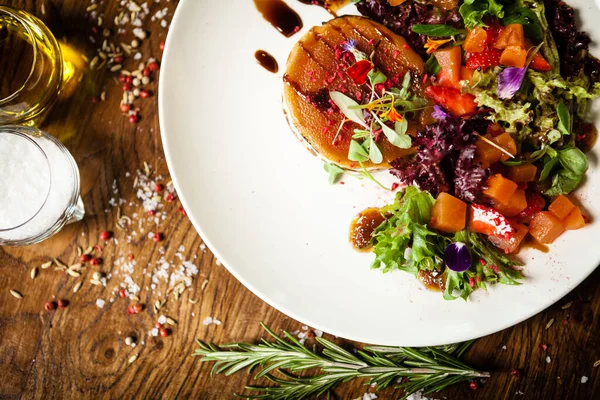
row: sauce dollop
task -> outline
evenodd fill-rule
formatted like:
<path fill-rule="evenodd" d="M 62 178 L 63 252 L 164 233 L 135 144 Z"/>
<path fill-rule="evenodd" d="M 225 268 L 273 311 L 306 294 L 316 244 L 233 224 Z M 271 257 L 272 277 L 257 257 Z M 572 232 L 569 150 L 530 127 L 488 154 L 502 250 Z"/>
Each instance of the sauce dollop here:
<path fill-rule="evenodd" d="M 303 24 L 299 15 L 282 0 L 253 0 L 257 9 L 267 21 L 281 33 L 287 37 L 291 36 L 302 28 Z"/>
<path fill-rule="evenodd" d="M 372 247 L 372 235 L 376 228 L 380 226 L 385 220 L 381 213 L 379 208 L 368 208 L 360 213 L 351 223 L 350 232 L 350 242 L 355 250 L 363 252 L 369 251 Z"/>
<path fill-rule="evenodd" d="M 421 270 L 418 274 L 418 279 L 428 290 L 435 291 L 444 291 L 446 282 L 446 274 L 438 271 Z"/>
<path fill-rule="evenodd" d="M 255 58 L 260 65 L 268 71 L 274 73 L 278 73 L 278 64 L 276 60 L 272 55 L 267 52 L 263 50 L 257 50 L 255 53 Z"/>

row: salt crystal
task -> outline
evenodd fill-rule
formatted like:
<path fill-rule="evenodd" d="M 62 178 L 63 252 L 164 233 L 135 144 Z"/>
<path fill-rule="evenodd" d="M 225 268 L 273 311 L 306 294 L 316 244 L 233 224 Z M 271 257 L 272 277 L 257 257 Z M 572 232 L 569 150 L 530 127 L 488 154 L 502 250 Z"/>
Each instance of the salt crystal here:
<path fill-rule="evenodd" d="M 582 376 L 581 381 L 581 383 L 585 383 L 590 379 L 586 376 Z"/>
<path fill-rule="evenodd" d="M 378 398 L 378 396 L 376 394 L 372 393 L 365 393 L 362 398 L 362 400 L 373 400 Z"/>
<path fill-rule="evenodd" d="M 161 23 L 161 27 L 166 28 L 167 28 L 168 24 L 166 20 L 162 20 Z"/>
<path fill-rule="evenodd" d="M 105 304 L 105 300 L 99 298 L 96 300 L 96 304 L 99 308 L 103 308 Z"/>
<path fill-rule="evenodd" d="M 153 328 L 151 331 L 151 335 L 155 337 L 158 336 L 158 330 L 157 328 Z"/>
<path fill-rule="evenodd" d="M 323 333 L 323 331 L 316 329 L 314 329 L 314 332 L 317 337 L 322 337 Z"/>
<path fill-rule="evenodd" d="M 209 316 L 203 320 L 203 324 L 207 326 L 213 324 L 217 325 L 221 325 L 222 322 L 219 320 L 215 318 L 213 320 L 213 318 Z"/>
<path fill-rule="evenodd" d="M 502 350 L 507 350 L 507 348 L 504 344 L 504 346 L 502 346 Z"/>
<path fill-rule="evenodd" d="M 166 317 L 163 315 L 159 316 L 159 317 L 157 321 L 158 323 L 163 324 L 166 322 Z"/>
<path fill-rule="evenodd" d="M 551 363 L 551 359 L 548 355 L 545 360 L 546 360 L 547 363 Z"/>
<path fill-rule="evenodd" d="M 137 52 L 133 57 L 134 60 L 140 60 L 142 58 L 142 54 L 139 52 Z"/>

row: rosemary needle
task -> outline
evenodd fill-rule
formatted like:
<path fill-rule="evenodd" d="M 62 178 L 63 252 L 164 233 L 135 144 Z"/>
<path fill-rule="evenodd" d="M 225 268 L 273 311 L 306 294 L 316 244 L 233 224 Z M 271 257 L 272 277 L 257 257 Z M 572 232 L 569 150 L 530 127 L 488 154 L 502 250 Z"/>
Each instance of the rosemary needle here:
<path fill-rule="evenodd" d="M 259 344 L 235 343 L 219 346 L 197 340 L 200 348 L 193 354 L 202 357 L 201 362 L 215 362 L 210 375 L 222 373 L 229 375 L 247 368 L 249 372 L 255 369 L 258 371 L 253 379 L 266 378 L 276 386 L 247 386 L 246 389 L 257 394 L 239 395 L 243 398 L 255 398 L 277 400 L 297 400 L 327 393 L 340 383 L 359 378 L 367 378 L 369 384 L 377 384 L 378 389 L 393 386 L 403 391 L 403 399 L 415 392 L 422 390 L 426 393 L 437 392 L 453 384 L 471 379 L 489 377 L 489 373 L 478 371 L 458 360 L 472 342 L 444 346 L 419 348 L 376 346 L 369 346 L 353 354 L 323 338 L 315 338 L 322 347 L 320 352 L 310 350 L 286 331 L 282 338 L 262 323 L 262 326 L 275 341 L 270 343 L 263 338 Z M 320 370 L 312 376 L 298 377 L 295 373 L 314 368 Z"/>

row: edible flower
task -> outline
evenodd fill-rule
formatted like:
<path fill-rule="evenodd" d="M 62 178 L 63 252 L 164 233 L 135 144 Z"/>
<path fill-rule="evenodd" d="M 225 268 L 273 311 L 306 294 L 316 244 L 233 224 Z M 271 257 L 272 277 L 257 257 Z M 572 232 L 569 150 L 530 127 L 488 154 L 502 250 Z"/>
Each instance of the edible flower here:
<path fill-rule="evenodd" d="M 466 244 L 462 242 L 455 242 L 448 245 L 445 250 L 444 257 L 444 261 L 446 266 L 451 270 L 455 272 L 463 272 L 470 268 L 473 262 L 471 254 Z"/>
<path fill-rule="evenodd" d="M 450 117 L 450 116 L 440 105 L 436 104 L 435 106 L 434 104 L 434 110 L 431 114 L 431 116 L 439 121 L 443 121 Z"/>
<path fill-rule="evenodd" d="M 358 61 L 346 69 L 346 71 L 356 85 L 361 85 L 365 84 L 368 80 L 368 75 L 370 71 L 374 68 L 374 64 L 370 61 L 365 59 Z"/>
<path fill-rule="evenodd" d="M 430 37 L 428 37 L 424 47 L 427 50 L 427 54 L 430 54 L 437 50 L 438 48 L 447 43 L 451 41 L 453 39 L 443 39 L 435 40 Z"/>
<path fill-rule="evenodd" d="M 395 108 L 393 103 L 392 103 L 389 109 L 385 112 L 380 115 L 380 117 L 385 118 L 387 117 L 389 121 L 396 122 L 402 122 L 403 118 L 403 116 L 397 112 Z"/>
<path fill-rule="evenodd" d="M 353 39 L 345 42 L 341 45 L 343 50 L 347 52 L 351 52 L 355 50 L 356 49 L 357 41 Z"/>
<path fill-rule="evenodd" d="M 500 99 L 506 100 L 507 99 L 512 99 L 521 87 L 523 81 L 528 67 L 518 68 L 514 67 L 510 67 L 503 70 L 498 77 L 498 84 L 497 93 Z"/>

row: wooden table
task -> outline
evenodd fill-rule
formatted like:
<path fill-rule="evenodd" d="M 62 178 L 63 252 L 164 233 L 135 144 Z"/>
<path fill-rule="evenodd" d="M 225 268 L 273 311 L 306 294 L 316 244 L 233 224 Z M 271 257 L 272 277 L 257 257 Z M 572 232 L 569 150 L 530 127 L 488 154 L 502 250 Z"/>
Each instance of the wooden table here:
<path fill-rule="evenodd" d="M 168 218 L 159 225 L 166 239 L 159 243 L 141 236 L 127 245 L 124 232 L 115 228 L 115 208 L 109 206 L 114 181 L 123 199 L 134 202 L 128 212 L 143 212 L 132 185 L 133 175 L 147 161 L 156 174 L 169 175 L 160 140 L 156 96 L 137 102 L 142 118 L 139 124 L 130 124 L 118 109 L 122 94 L 121 85 L 110 74 L 89 73 L 71 97 L 55 109 L 44 128 L 65 140 L 81 167 L 82 195 L 87 213 L 83 221 L 69 226 L 53 238 L 37 245 L 18 248 L 0 248 L 0 398 L 189 398 L 212 399 L 230 398 L 251 381 L 246 374 L 210 377 L 210 366 L 189 355 L 196 349 L 195 338 L 218 343 L 237 341 L 255 341 L 263 335 L 259 323 L 263 321 L 276 330 L 300 331 L 303 325 L 280 313 L 263 302 L 237 282 L 204 246 L 186 217 L 178 212 L 179 202 L 166 203 Z M 593 368 L 594 362 L 600 358 L 600 294 L 598 283 L 600 271 L 596 271 L 576 290 L 554 306 L 517 326 L 478 340 L 466 355 L 466 360 L 479 368 L 492 372 L 492 377 L 475 393 L 464 383 L 433 397 L 452 399 L 600 399 L 600 367 Z M 139 301 L 147 306 L 140 314 L 129 315 L 126 311 L 132 301 L 118 297 L 111 304 L 110 291 L 120 280 L 110 278 L 106 289 L 88 283 L 93 271 L 116 272 L 115 261 L 122 252 L 134 254 L 138 267 L 133 275 L 144 286 L 149 284 L 149 278 L 143 276 L 139 266 L 154 264 L 163 254 L 172 260 L 181 245 L 183 258 L 194 262 L 200 270 L 188 292 L 178 301 L 170 300 L 163 312 L 179 322 L 169 337 L 149 335 L 158 317 L 152 307 L 158 296 L 142 288 Z M 88 41 L 90 23 L 85 14 L 90 2 L 73 0 L 9 0 L 7 4 L 31 11 L 47 22 L 58 38 L 65 38 L 72 44 L 83 46 L 85 55 L 93 56 L 94 49 Z M 30 270 L 55 257 L 67 263 L 77 262 L 77 246 L 84 248 L 98 243 L 99 232 L 114 231 L 120 245 L 110 242 L 102 250 L 103 266 L 86 268 L 82 278 L 76 278 L 51 269 L 41 270 L 35 280 L 30 279 Z M 152 55 L 160 59 L 160 45 L 167 32 L 156 20 L 145 27 L 150 34 L 141 47 L 145 57 Z M 337 399 L 360 398 L 369 389 L 357 382 L 336 389 Z M 69 307 L 48 312 L 44 310 L 44 303 L 53 299 L 69 299 Z M 105 0 L 105 21 L 111 21 L 118 12 L 118 0 Z M 162 1 L 151 10 L 167 7 L 171 17 L 177 2 Z M 138 345 L 134 349 L 124 343 L 127 336 L 138 337 Z M 204 325 L 203 320 L 209 316 L 219 319 L 222 325 Z M 25 295 L 21 301 L 10 295 L 9 289 L 16 289 Z M 382 398 L 395 398 L 399 396 L 388 390 L 377 394 Z M 106 100 L 94 103 L 92 96 L 97 96 L 106 90 Z M 524 377 L 510 376 L 513 368 L 521 368 Z M 79 292 L 72 293 L 78 279 L 85 282 Z M 102 309 L 95 304 L 100 297 L 108 301 Z M 337 340 L 346 347 L 361 345 Z M 139 353 L 139 358 L 131 364 L 127 360 Z M 195 305 L 186 300 L 193 297 L 199 300 Z M 546 352 L 539 347 L 547 343 Z M 567 310 L 560 307 L 573 303 Z"/>

